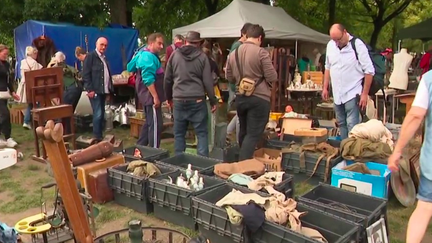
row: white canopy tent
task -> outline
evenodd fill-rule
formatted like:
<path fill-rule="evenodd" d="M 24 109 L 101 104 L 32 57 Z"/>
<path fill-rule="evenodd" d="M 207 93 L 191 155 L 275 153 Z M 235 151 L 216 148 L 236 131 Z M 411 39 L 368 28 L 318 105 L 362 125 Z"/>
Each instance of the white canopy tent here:
<path fill-rule="evenodd" d="M 173 30 L 173 36 L 177 34 L 185 35 L 189 31 L 196 31 L 200 32 L 202 38 L 238 38 L 240 35 L 240 30 L 245 23 L 249 23 L 260 24 L 264 28 L 266 35 L 266 39 L 303 41 L 315 43 L 325 44 L 330 40 L 329 36 L 314 30 L 300 23 L 287 14 L 282 8 L 270 6 L 258 3 L 242 0 L 233 0 L 228 6 L 219 12 L 207 18 L 192 24 L 183 27 L 177 28 Z"/>

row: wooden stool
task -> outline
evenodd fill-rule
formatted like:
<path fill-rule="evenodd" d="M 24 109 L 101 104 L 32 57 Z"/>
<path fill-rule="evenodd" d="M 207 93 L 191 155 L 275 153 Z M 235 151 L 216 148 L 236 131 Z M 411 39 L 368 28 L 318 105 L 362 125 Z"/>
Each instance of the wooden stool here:
<path fill-rule="evenodd" d="M 73 116 L 73 107 L 70 105 L 60 105 L 58 106 L 53 106 L 42 108 L 32 109 L 32 115 L 33 119 L 32 124 L 34 128 L 43 125 L 49 120 L 55 120 L 67 118 L 70 118 L 71 133 L 63 136 L 64 139 L 68 139 L 72 145 L 75 150 L 75 126 Z M 42 146 L 42 158 L 41 155 L 39 145 L 39 140 L 35 129 L 34 129 L 35 139 L 35 143 L 34 141 L 36 151 L 36 155 L 32 156 L 34 160 L 45 163 L 45 159 L 47 158 L 45 148 L 46 147 Z"/>

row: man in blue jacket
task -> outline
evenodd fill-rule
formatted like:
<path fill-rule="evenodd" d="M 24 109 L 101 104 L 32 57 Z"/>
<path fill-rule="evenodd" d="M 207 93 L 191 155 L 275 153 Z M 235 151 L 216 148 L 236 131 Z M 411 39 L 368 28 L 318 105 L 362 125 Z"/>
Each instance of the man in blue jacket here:
<path fill-rule="evenodd" d="M 164 73 L 158 53 L 163 49 L 164 38 L 162 34 L 158 33 L 154 33 L 148 36 L 146 47 L 137 52 L 127 66 L 127 70 L 130 72 L 136 72 L 136 81 L 135 86 L 139 101 L 142 104 L 145 115 L 146 121 L 143 126 L 137 142 L 138 145 L 154 147 L 159 148 L 161 139 L 161 135 L 163 127 L 163 121 L 161 103 L 166 102 L 163 86 Z"/>

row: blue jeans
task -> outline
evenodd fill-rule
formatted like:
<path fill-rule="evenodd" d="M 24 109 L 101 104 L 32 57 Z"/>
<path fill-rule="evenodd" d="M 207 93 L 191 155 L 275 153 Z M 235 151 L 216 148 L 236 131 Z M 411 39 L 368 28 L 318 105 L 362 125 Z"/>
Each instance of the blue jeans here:
<path fill-rule="evenodd" d="M 104 120 L 105 108 L 105 103 L 106 95 L 102 94 L 96 94 L 98 95 L 92 98 L 89 98 L 93 112 L 93 135 L 95 139 L 102 140 L 103 138 L 103 130 L 105 119 Z"/>
<path fill-rule="evenodd" d="M 32 121 L 31 120 L 31 111 L 33 107 L 33 106 L 30 102 L 27 106 L 27 108 L 24 114 L 24 124 L 31 125 Z"/>
<path fill-rule="evenodd" d="M 75 112 L 75 110 L 80 99 L 82 93 L 82 89 L 81 86 L 74 85 L 70 85 L 64 89 L 63 98 L 63 102 L 64 104 L 68 104 L 73 106 L 73 112 Z M 71 132 L 71 120 L 70 118 L 67 118 L 63 119 L 65 126 L 65 134 L 70 134 Z"/>
<path fill-rule="evenodd" d="M 198 140 L 197 149 L 197 154 L 202 156 L 209 157 L 208 136 L 208 111 L 206 101 L 204 100 L 199 101 L 195 100 L 174 100 L 173 114 L 174 118 L 174 136 L 175 142 L 174 146 L 176 155 L 184 152 L 186 148 L 186 133 L 188 129 L 189 123 L 193 126 L 196 135 Z"/>
<path fill-rule="evenodd" d="M 417 199 L 424 202 L 432 203 L 432 181 L 427 178 L 421 173 L 420 174 L 419 185 L 418 190 Z"/>
<path fill-rule="evenodd" d="M 336 118 L 340 131 L 341 139 L 345 139 L 348 138 L 348 134 L 350 130 L 351 131 L 353 127 L 361 122 L 359 104 L 358 106 L 357 98 L 353 98 L 344 104 L 338 105 L 335 104 L 334 107 Z"/>

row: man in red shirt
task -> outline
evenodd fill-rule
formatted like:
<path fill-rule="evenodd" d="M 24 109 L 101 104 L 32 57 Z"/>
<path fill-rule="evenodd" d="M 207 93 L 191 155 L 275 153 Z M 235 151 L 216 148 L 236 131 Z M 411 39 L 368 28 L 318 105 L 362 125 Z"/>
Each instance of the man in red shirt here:
<path fill-rule="evenodd" d="M 170 57 L 175 50 L 180 47 L 183 46 L 184 42 L 184 37 L 181 35 L 175 35 L 174 39 L 174 43 L 166 48 L 165 63 L 165 67 Z"/>

